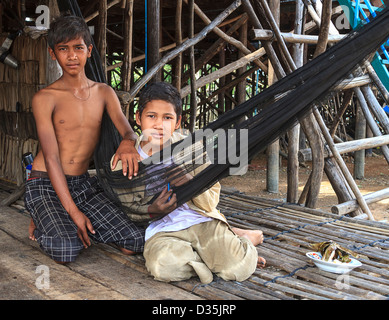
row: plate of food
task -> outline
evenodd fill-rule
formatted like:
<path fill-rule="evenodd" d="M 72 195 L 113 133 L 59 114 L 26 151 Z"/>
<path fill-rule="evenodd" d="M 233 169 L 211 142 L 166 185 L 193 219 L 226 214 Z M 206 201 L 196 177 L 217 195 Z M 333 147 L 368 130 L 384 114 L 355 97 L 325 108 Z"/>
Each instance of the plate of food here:
<path fill-rule="evenodd" d="M 311 243 L 311 247 L 316 251 L 306 253 L 306 256 L 313 261 L 314 264 L 320 269 L 324 271 L 341 274 L 350 272 L 353 269 L 362 265 L 362 263 L 354 258 L 358 258 L 358 255 L 351 251 L 343 247 L 332 241 L 328 241 L 324 242 L 312 244 Z"/>

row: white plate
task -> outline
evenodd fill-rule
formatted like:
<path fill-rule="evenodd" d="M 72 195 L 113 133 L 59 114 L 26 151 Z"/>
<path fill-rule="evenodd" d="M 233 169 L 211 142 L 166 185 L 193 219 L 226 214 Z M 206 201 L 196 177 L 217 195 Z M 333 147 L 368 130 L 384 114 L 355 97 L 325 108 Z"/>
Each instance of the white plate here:
<path fill-rule="evenodd" d="M 352 260 L 351 261 L 347 263 L 335 262 L 324 261 L 320 259 L 322 259 L 322 255 L 318 252 L 309 252 L 305 255 L 313 261 L 313 262 L 319 269 L 330 272 L 335 273 L 341 274 L 350 272 L 353 269 L 362 265 L 362 263 L 354 258 L 349 258 Z"/>

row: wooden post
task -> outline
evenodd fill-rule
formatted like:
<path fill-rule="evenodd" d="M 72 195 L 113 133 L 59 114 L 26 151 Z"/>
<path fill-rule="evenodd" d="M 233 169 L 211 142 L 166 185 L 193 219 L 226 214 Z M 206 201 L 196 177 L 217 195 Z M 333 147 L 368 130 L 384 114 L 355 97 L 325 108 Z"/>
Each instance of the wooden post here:
<path fill-rule="evenodd" d="M 160 15 L 160 0 L 154 0 L 150 1 L 146 0 L 147 1 L 147 24 L 148 22 L 147 31 L 147 70 L 150 70 L 153 66 L 158 64 L 160 60 L 160 51 L 159 53 L 160 45 L 160 35 L 161 37 L 160 28 L 160 22 L 161 24 Z M 152 82 L 161 81 L 161 76 L 162 72 L 159 70 L 151 79 Z"/>
<path fill-rule="evenodd" d="M 238 105 L 246 101 L 246 82 L 244 78 L 242 81 L 238 83 L 237 87 L 236 98 Z M 248 30 L 247 23 L 248 22 L 244 23 L 240 29 L 239 38 L 239 40 L 244 44 L 242 45 L 247 46 L 247 34 Z M 238 77 L 246 71 L 247 67 L 247 65 L 243 66 L 237 70 L 237 75 Z M 244 52 L 239 51 L 238 57 L 241 58 L 244 56 Z"/>
<path fill-rule="evenodd" d="M 279 145 L 279 139 L 278 139 L 268 146 L 267 151 L 267 185 L 266 187 L 268 192 L 275 193 L 279 193 L 279 170 L 280 166 Z M 269 3 L 271 11 L 274 17 L 275 23 L 279 24 L 280 12 L 280 0 L 270 0 Z M 269 62 L 268 73 L 268 84 L 271 85 L 277 81 L 272 65 Z"/>
<path fill-rule="evenodd" d="M 194 49 L 194 45 L 190 47 L 190 59 L 189 57 L 190 65 L 190 84 L 191 88 L 190 111 L 190 115 L 189 128 L 190 132 L 194 132 L 195 128 L 197 111 L 197 101 L 196 78 L 195 64 Z M 189 39 L 193 38 L 194 34 L 194 0 L 189 0 L 189 12 L 188 35 Z"/>
<path fill-rule="evenodd" d="M 131 75 L 131 70 L 132 50 L 132 46 L 133 14 L 133 6 L 134 0 L 125 0 L 124 17 L 124 41 L 123 48 L 124 52 L 123 63 L 121 71 L 122 83 L 122 91 L 130 91 Z"/>
<path fill-rule="evenodd" d="M 175 38 L 176 44 L 177 46 L 181 45 L 182 41 L 182 0 L 177 0 L 176 5 L 175 29 Z M 180 53 L 175 59 L 174 70 L 173 84 L 179 91 L 181 88 L 182 84 L 181 80 L 182 74 L 182 53 Z"/>
<path fill-rule="evenodd" d="M 219 94 L 218 95 L 218 115 L 222 114 L 224 111 L 225 99 L 225 95 L 224 90 L 221 90 Z M 224 44 L 222 48 L 219 52 L 219 68 L 223 68 L 225 65 L 225 47 Z M 225 76 L 221 76 L 219 79 L 219 89 L 223 88 L 225 85 Z"/>
<path fill-rule="evenodd" d="M 107 79 L 107 61 L 106 56 L 107 46 L 106 48 L 107 43 L 106 39 L 107 19 L 107 0 L 99 0 L 99 24 L 98 43 L 97 45 L 102 65 L 103 71 L 104 72 Z"/>
<path fill-rule="evenodd" d="M 355 134 L 355 138 L 356 140 L 363 139 L 366 137 L 366 119 L 365 119 L 359 103 L 357 103 L 356 120 Z M 354 178 L 360 180 L 364 178 L 365 156 L 365 150 L 359 150 L 354 153 Z"/>
<path fill-rule="evenodd" d="M 299 123 L 292 128 L 288 131 L 288 151 L 287 174 L 287 202 L 292 203 L 297 203 L 298 199 L 299 170 L 298 151 L 299 149 L 300 125 Z M 304 6 L 301 0 L 297 0 L 295 9 L 296 15 L 294 25 L 294 33 L 300 35 L 303 31 L 303 14 Z M 293 59 L 297 68 L 303 66 L 303 60 L 304 44 L 295 44 L 293 47 Z"/>

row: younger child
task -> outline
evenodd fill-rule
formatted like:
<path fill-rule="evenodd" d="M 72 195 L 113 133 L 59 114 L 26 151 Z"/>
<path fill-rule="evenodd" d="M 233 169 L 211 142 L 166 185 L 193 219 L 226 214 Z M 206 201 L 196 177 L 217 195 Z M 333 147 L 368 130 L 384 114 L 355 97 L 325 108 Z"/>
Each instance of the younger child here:
<path fill-rule="evenodd" d="M 95 148 L 99 138 L 103 112 L 107 112 L 123 139 L 116 153 L 113 165 L 120 159 L 123 164 L 123 174 L 131 176 L 137 172 L 139 155 L 133 147 L 136 136 L 124 115 L 115 92 L 106 84 L 94 82 L 87 78 L 84 70 L 87 60 L 91 55 L 92 43 L 88 27 L 83 19 L 73 16 L 65 16 L 59 18 L 51 24 L 48 36 L 49 52 L 52 59 L 57 61 L 62 69 L 63 75 L 55 82 L 36 93 L 32 101 L 32 109 L 36 124 L 40 145 L 40 149 L 34 160 L 30 178 L 26 184 L 25 204 L 32 218 L 29 230 L 30 238 L 37 241 L 42 249 L 56 262 L 63 263 L 74 261 L 81 249 L 91 245 L 90 237 L 97 242 L 116 243 L 124 253 L 130 254 L 143 251 L 144 241 L 144 230 L 135 225 L 122 211 L 109 200 L 98 183 L 97 177 L 90 177 L 87 172 Z"/>
<path fill-rule="evenodd" d="M 263 242 L 262 232 L 258 230 L 244 230 L 230 227 L 226 219 L 216 208 L 219 200 L 220 190 L 220 184 L 216 183 L 209 189 L 178 208 L 176 206 L 176 197 L 173 190 L 164 189 L 157 199 L 149 206 L 150 196 L 146 196 L 146 190 L 128 194 L 131 198 L 122 197 L 125 206 L 128 206 L 128 214 L 131 219 L 149 221 L 159 215 L 164 216 L 158 220 L 151 221 L 146 230 L 144 255 L 147 269 L 158 281 L 179 281 L 198 275 L 202 283 L 210 283 L 213 279 L 213 273 L 226 280 L 233 280 L 242 281 L 248 278 L 255 270 L 257 266 L 262 267 L 266 260 L 258 256 L 255 246 Z M 178 91 L 172 85 L 162 82 L 150 84 L 141 92 L 138 111 L 136 113 L 136 123 L 141 126 L 142 134 L 136 144 L 137 149 L 141 158 L 145 159 L 168 144 L 178 141 L 184 137 L 175 131 L 180 125 L 182 109 L 181 98 Z M 192 178 L 187 174 L 186 179 Z"/>

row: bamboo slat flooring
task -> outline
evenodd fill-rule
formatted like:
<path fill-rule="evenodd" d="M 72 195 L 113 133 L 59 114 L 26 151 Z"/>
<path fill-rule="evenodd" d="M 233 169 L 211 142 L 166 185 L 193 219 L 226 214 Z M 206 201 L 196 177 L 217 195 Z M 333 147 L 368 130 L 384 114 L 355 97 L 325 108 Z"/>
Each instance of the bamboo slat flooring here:
<path fill-rule="evenodd" d="M 111 245 L 96 244 L 81 253 L 76 262 L 65 266 L 55 264 L 40 250 L 36 243 L 29 240 L 27 234 L 29 219 L 22 200 L 17 201 L 9 207 L 0 207 L 0 234 L 2 250 L 0 252 L 0 291 L 9 293 L 1 299 L 135 299 L 156 300 L 160 299 L 249 300 L 384 300 L 389 298 L 389 225 L 384 223 L 360 220 L 274 201 L 249 196 L 229 190 L 223 190 L 219 208 L 224 213 L 231 225 L 251 229 L 260 229 L 264 232 L 265 242 L 257 247 L 258 253 L 268 261 L 265 269 L 258 269 L 246 282 L 225 281 L 215 276 L 213 282 L 207 285 L 201 284 L 197 278 L 179 282 L 163 283 L 153 280 L 146 270 L 142 255 L 129 257 L 122 254 Z M 319 270 L 304 254 L 310 250 L 309 243 L 332 240 L 360 254 L 362 266 L 345 275 L 335 274 Z M 36 275 L 34 271 L 37 265 L 47 265 L 50 269 L 50 274 L 53 290 L 38 290 L 35 285 Z M 14 187 L 4 181 L 0 181 L 0 201 L 9 195 Z"/>

